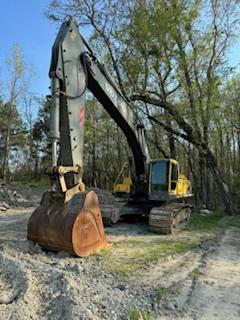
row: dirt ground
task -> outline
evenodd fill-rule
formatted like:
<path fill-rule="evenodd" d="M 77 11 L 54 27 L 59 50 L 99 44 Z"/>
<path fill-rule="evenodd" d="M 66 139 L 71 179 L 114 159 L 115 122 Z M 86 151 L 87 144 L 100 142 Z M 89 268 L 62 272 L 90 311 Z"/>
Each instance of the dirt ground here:
<path fill-rule="evenodd" d="M 110 248 L 104 251 L 86 258 L 77 258 L 63 252 L 56 253 L 43 251 L 40 247 L 26 240 L 27 224 L 28 219 L 34 207 L 25 208 L 17 207 L 0 213 L 0 319 L 90 319 L 94 320 L 107 319 L 140 319 L 144 320 L 159 319 L 240 319 L 240 228 L 230 227 L 213 234 L 192 232 L 185 230 L 176 230 L 174 236 L 160 236 L 149 232 L 147 226 L 142 223 L 134 225 L 121 222 L 112 228 L 106 228 L 106 232 L 111 243 Z"/>

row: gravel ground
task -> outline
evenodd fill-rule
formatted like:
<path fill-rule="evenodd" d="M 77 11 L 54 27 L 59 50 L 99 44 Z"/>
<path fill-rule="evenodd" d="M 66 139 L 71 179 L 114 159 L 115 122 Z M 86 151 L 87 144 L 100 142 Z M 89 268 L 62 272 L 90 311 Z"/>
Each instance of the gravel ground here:
<path fill-rule="evenodd" d="M 12 208 L 0 214 L 0 319 L 84 319 L 88 320 L 107 319 L 202 319 L 240 319 L 240 306 L 239 302 L 240 290 L 240 240 L 239 229 L 230 228 L 220 235 L 217 241 L 206 240 L 192 250 L 179 254 L 169 255 L 129 275 L 122 275 L 116 272 L 110 272 L 106 265 L 108 259 L 108 266 L 115 262 L 115 256 L 100 254 L 93 255 L 87 258 L 77 258 L 63 252 L 56 253 L 43 251 L 40 247 L 26 240 L 27 224 L 28 219 L 34 208 Z M 111 249 L 114 253 L 114 246 L 125 242 L 142 239 L 153 241 L 157 236 L 148 232 L 143 224 L 132 225 L 121 223 L 112 228 L 106 228 L 106 232 L 111 243 Z M 173 238 L 177 240 L 192 236 L 184 231 L 177 231 Z"/>

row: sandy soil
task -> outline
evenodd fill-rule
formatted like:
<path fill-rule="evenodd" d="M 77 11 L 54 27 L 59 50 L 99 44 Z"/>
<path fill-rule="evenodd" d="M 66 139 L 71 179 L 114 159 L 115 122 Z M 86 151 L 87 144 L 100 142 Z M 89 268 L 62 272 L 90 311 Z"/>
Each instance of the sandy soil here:
<path fill-rule="evenodd" d="M 214 319 L 231 320 L 240 319 L 240 234 L 240 230 L 236 228 L 228 228 L 219 240 L 219 242 L 202 255 L 198 268 L 196 269 L 197 273 L 194 277 L 187 296 L 185 293 L 186 300 L 182 307 L 180 313 L 179 311 L 174 315 L 172 314 L 167 317 L 160 317 L 157 319 L 194 319 L 209 320 Z M 185 284 L 180 292 L 173 298 L 179 301 L 180 296 L 185 290 Z"/>
<path fill-rule="evenodd" d="M 225 233 L 221 239 L 217 248 L 206 256 L 200 268 L 200 275 L 194 286 L 194 288 L 187 307 L 187 310 L 190 315 L 190 320 L 192 315 L 194 319 L 208 320 L 209 319 L 240 319 L 240 230 L 238 229 L 230 228 L 225 231 Z"/>
<path fill-rule="evenodd" d="M 63 252 L 58 253 L 46 252 L 26 240 L 27 222 L 33 208 L 19 208 L 0 213 L 0 319 L 100 319 L 229 319 L 240 319 L 240 233 L 238 228 L 228 228 L 219 237 L 217 241 L 205 241 L 191 251 L 176 255 L 170 255 L 167 259 L 161 260 L 128 277 L 106 270 L 103 256 L 94 255 L 83 259 L 73 257 Z M 109 238 L 113 244 L 139 238 L 150 241 L 153 236 L 141 225 L 130 225 L 121 223 L 117 226 L 106 229 Z M 186 233 L 182 231 L 174 237 L 186 237 Z M 135 310 L 140 310 L 137 318 Z"/>

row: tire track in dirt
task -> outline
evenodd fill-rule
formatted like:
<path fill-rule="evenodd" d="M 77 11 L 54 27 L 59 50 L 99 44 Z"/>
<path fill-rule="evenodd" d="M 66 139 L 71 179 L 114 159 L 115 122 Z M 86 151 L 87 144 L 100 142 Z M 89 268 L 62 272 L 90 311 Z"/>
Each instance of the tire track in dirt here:
<path fill-rule="evenodd" d="M 173 256 L 169 256 L 168 262 L 159 261 L 150 271 L 148 270 L 142 273 L 138 280 L 141 284 L 141 286 L 152 292 L 152 309 L 155 314 L 162 315 L 159 319 L 167 319 L 171 314 L 175 315 L 182 310 L 187 301 L 188 297 L 191 293 L 193 281 L 192 274 L 194 270 L 200 266 L 203 252 L 199 251 L 194 252 L 190 251 L 183 255 Z"/>
<path fill-rule="evenodd" d="M 170 301 L 170 308 L 167 308 L 166 313 L 156 318 L 158 320 L 211 320 L 209 319 L 224 320 L 228 319 L 235 320 L 240 319 L 240 304 L 239 300 L 240 294 L 240 233 L 238 228 L 228 228 L 218 241 L 218 245 L 212 245 L 202 253 L 197 267 L 193 269 L 194 273 L 190 273 L 186 280 L 181 282 L 181 290 L 170 295 L 168 301 Z M 174 307 L 175 300 L 178 304 L 178 308 Z M 181 305 L 178 301 L 182 301 Z"/>
<path fill-rule="evenodd" d="M 209 253 L 206 257 L 205 263 L 200 270 L 200 275 L 198 278 L 188 309 L 188 313 L 194 319 L 204 320 L 211 319 L 219 319 L 223 320 L 227 319 L 236 320 L 240 318 L 240 303 L 239 299 L 240 295 L 240 233 L 238 228 L 228 228 L 225 232 L 218 246 L 215 251 Z"/>
<path fill-rule="evenodd" d="M 27 289 L 27 283 L 26 274 L 19 265 L 12 260 L 7 258 L 0 255 L 0 304 L 5 304 L 7 305 L 11 303 L 18 298 L 20 294 L 24 294 Z M 18 275 L 17 277 L 15 276 Z"/>

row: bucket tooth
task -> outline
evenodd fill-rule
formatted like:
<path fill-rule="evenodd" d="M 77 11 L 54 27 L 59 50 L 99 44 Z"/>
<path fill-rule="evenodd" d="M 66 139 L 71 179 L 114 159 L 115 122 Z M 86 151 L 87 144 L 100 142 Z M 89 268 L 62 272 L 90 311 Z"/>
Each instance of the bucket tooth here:
<path fill-rule="evenodd" d="M 53 197 L 50 192 L 47 192 L 43 195 L 40 206 L 34 211 L 29 220 L 28 225 L 28 233 L 27 238 L 32 241 L 39 244 L 42 247 L 49 250 L 58 251 L 63 250 L 75 254 L 80 257 L 87 256 L 93 252 L 104 248 L 108 245 L 105 233 L 97 196 L 93 190 L 89 192 L 81 192 L 74 194 L 69 201 L 65 202 L 63 197 Z"/>

